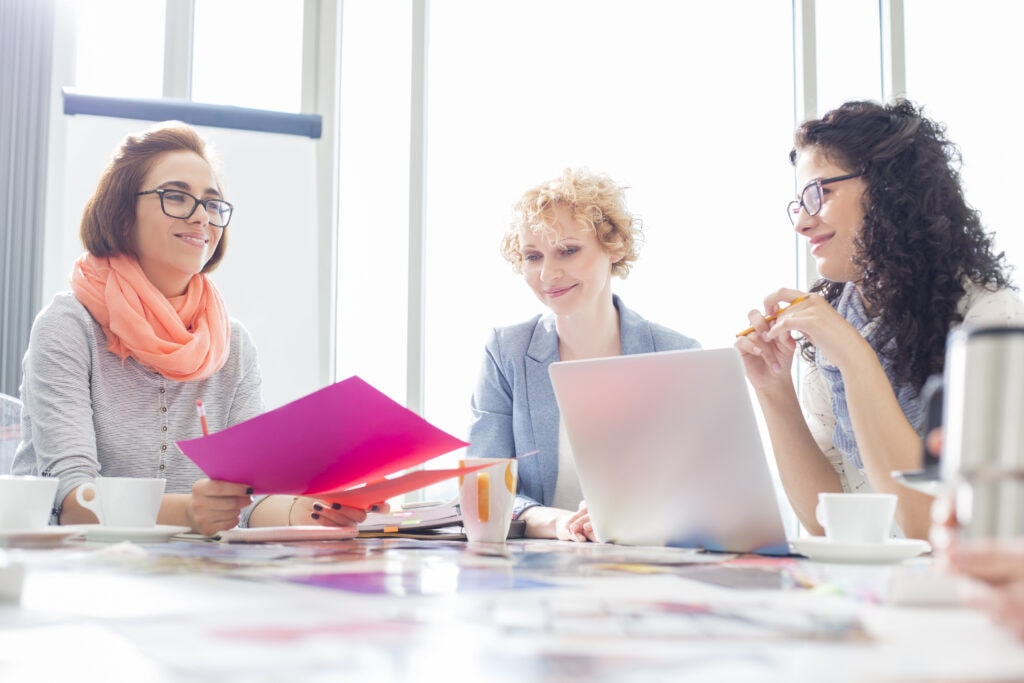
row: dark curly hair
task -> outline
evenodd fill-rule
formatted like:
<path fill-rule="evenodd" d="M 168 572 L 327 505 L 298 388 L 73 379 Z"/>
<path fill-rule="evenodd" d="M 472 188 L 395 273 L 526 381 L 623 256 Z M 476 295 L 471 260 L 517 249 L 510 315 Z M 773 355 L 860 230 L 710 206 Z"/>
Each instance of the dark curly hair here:
<path fill-rule="evenodd" d="M 796 131 L 790 158 L 795 165 L 799 152 L 811 147 L 848 172 L 861 172 L 866 183 L 864 224 L 855 242 L 854 262 L 863 278 L 857 285 L 869 307 L 880 315 L 878 349 L 895 340 L 890 356 L 898 382 L 921 387 L 929 375 L 940 372 L 944 364 L 946 337 L 951 327 L 963 320 L 957 309 L 968 280 L 991 289 L 1010 287 L 1009 268 L 1002 253 L 994 254 L 992 236 L 983 228 L 979 212 L 966 203 L 960 181 L 961 152 L 945 135 L 945 126 L 925 117 L 922 110 L 909 101 L 900 99 L 886 105 L 870 101 L 849 101 L 818 119 L 805 122 Z M 843 283 L 820 279 L 812 288 L 834 305 L 843 289 Z M 801 343 L 803 356 L 813 363 L 813 347 L 805 340 Z"/>

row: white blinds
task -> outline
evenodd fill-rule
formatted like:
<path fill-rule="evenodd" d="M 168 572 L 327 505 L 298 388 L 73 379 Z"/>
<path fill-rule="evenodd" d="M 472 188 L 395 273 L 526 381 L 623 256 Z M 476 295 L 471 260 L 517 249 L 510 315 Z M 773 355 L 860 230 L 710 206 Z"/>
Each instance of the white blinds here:
<path fill-rule="evenodd" d="M 30 327 L 40 306 L 50 103 L 55 11 L 55 0 L 0 0 L 0 180 L 0 392 L 17 396 L 21 372 L 21 360 L 28 343 Z"/>

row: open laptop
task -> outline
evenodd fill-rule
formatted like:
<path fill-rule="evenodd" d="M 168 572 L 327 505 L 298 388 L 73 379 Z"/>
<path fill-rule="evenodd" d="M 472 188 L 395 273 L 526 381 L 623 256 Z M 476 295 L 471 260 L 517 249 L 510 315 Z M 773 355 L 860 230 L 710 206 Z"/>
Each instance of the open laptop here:
<path fill-rule="evenodd" d="M 790 554 L 784 528 L 739 353 L 731 348 L 672 351 L 552 363 L 549 373 L 576 464 L 579 480 L 598 540 L 627 545 L 702 547 L 709 550 L 784 555 Z"/>

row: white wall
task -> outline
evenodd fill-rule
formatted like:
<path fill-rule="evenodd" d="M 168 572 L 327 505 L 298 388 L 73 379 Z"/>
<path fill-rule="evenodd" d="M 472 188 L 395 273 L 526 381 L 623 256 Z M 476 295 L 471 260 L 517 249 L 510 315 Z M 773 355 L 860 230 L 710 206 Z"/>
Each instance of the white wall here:
<path fill-rule="evenodd" d="M 322 354 L 318 337 L 321 292 L 317 292 L 317 213 L 315 140 L 301 136 L 198 127 L 220 162 L 226 198 L 237 207 L 229 227 L 228 254 L 211 277 L 221 291 L 231 316 L 241 320 L 252 335 L 259 350 L 264 382 L 264 400 L 270 409 L 320 388 L 318 361 Z M 125 136 L 151 127 L 154 122 L 79 115 L 64 117 L 60 132 L 51 139 L 51 156 L 64 172 L 51 174 L 48 196 L 47 246 L 43 277 L 43 304 L 49 303 L 55 293 L 67 290 L 72 263 L 84 251 L 78 236 L 82 208 L 94 189 L 101 172 Z"/>

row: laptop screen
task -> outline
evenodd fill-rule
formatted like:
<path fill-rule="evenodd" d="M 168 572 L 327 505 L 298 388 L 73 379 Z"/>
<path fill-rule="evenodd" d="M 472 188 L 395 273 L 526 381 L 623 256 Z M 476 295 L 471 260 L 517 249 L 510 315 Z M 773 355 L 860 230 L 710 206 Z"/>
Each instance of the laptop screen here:
<path fill-rule="evenodd" d="M 731 348 L 661 352 L 552 363 L 549 373 L 573 453 L 582 490 L 598 540 L 628 545 L 671 545 L 732 552 L 755 552 L 774 555 L 790 554 L 783 524 L 739 353 Z"/>

